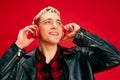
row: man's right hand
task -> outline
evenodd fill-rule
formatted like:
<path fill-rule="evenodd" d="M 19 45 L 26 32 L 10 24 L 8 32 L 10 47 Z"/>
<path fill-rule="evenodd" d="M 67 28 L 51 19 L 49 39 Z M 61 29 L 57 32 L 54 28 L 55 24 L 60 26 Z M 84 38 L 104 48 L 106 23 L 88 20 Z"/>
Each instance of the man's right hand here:
<path fill-rule="evenodd" d="M 30 25 L 28 26 L 27 26 L 19 31 L 17 39 L 15 43 L 18 47 L 22 49 L 26 47 L 33 42 L 35 38 L 31 38 L 33 37 L 29 38 L 28 39 L 28 34 L 29 32 L 34 33 L 34 29 L 35 31 L 37 26 L 35 25 Z"/>

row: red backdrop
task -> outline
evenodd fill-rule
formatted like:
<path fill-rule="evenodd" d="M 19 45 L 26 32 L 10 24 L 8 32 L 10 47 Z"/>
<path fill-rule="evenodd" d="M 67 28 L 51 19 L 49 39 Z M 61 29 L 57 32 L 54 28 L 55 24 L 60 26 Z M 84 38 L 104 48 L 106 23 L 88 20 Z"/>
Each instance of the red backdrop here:
<path fill-rule="evenodd" d="M 27 25 L 30 25 L 34 16 L 43 8 L 50 5 L 58 9 L 61 13 L 62 19 L 64 24 L 66 24 L 70 22 L 75 22 L 79 24 L 82 27 L 98 35 L 107 40 L 113 44 L 120 50 L 120 35 L 119 37 L 120 25 L 119 23 L 120 19 L 120 1 L 118 0 L 72 0 L 74 1 L 66 0 L 7 0 L 0 0 L 0 57 L 1 57 L 10 45 L 16 40 L 17 36 L 19 30 Z M 95 74 L 95 76 L 96 80 L 120 80 L 120 75 L 119 77 L 120 71 L 120 66 L 117 67 L 113 69 Z M 70 47 L 74 45 L 70 40 L 62 42 L 60 44 L 67 47 Z M 25 49 L 28 50 L 28 51 L 37 46 L 37 41 L 34 42 L 34 43 L 29 46 L 29 47 Z"/>

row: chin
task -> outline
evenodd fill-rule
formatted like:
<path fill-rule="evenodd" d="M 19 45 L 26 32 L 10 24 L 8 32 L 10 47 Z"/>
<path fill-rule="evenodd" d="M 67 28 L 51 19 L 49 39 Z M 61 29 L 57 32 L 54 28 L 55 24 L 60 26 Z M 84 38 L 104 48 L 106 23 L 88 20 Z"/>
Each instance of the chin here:
<path fill-rule="evenodd" d="M 54 44 L 58 44 L 60 42 L 60 38 L 59 40 L 58 40 L 53 39 L 49 41 Z"/>

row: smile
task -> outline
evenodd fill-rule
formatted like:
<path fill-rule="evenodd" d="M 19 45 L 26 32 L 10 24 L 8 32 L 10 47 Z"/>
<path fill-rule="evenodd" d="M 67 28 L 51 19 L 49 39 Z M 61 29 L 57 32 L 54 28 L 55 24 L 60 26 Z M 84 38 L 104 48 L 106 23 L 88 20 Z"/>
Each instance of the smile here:
<path fill-rule="evenodd" d="M 54 36 L 58 36 L 60 34 L 57 32 L 49 32 L 50 35 Z"/>

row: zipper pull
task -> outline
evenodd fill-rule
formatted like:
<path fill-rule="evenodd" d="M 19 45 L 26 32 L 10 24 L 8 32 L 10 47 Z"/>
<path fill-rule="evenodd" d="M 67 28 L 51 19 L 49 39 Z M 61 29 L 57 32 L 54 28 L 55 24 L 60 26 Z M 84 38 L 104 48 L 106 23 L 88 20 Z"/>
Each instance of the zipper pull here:
<path fill-rule="evenodd" d="M 21 55 L 21 51 L 22 51 L 19 47 L 18 53 L 18 57 L 22 56 Z"/>

